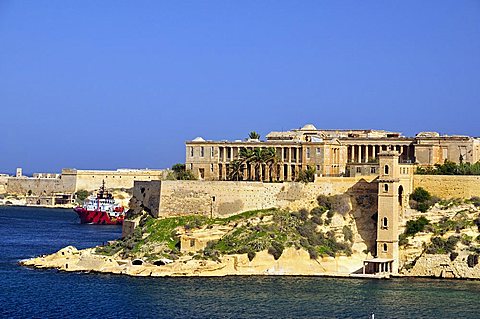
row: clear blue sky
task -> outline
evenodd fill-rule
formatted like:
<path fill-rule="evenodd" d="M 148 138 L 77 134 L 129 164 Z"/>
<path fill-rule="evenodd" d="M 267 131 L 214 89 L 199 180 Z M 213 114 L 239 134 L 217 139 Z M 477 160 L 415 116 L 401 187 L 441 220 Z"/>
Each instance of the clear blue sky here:
<path fill-rule="evenodd" d="M 240 139 L 254 129 L 264 137 L 269 131 L 296 128 L 310 122 L 321 128 L 371 128 L 397 130 L 411 136 L 418 131 L 433 130 L 448 134 L 480 135 L 480 0 L 424 1 L 148 1 L 16 1 L 0 0 L 0 172 L 12 173 L 18 165 L 28 172 L 59 171 L 62 167 L 89 168 L 163 168 L 185 160 L 184 141 L 200 136 L 209 139 Z"/>

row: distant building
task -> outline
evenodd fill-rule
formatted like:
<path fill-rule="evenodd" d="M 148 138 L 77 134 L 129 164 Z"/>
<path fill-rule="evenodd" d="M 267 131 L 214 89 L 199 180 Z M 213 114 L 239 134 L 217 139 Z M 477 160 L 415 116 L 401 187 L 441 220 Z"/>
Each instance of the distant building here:
<path fill-rule="evenodd" d="M 461 161 L 473 163 L 480 159 L 480 139 L 467 136 L 443 136 L 435 132 L 422 132 L 413 137 L 404 137 L 400 133 L 381 130 L 321 130 L 309 123 L 301 128 L 287 131 L 271 132 L 266 136 L 266 141 L 253 140 L 219 141 L 209 141 L 199 137 L 191 141 L 186 141 L 186 168 L 191 170 L 199 179 L 210 180 L 227 180 L 235 162 L 240 158 L 240 153 L 242 148 L 253 150 L 257 148 L 274 148 L 276 160 L 271 164 L 252 163 L 241 167 L 241 178 L 245 180 L 254 179 L 266 181 L 293 181 L 297 178 L 299 171 L 305 169 L 309 166 L 315 168 L 317 176 L 347 176 L 359 174 L 377 174 L 378 164 L 378 154 L 383 151 L 394 150 L 400 153 L 400 163 L 414 163 L 421 166 L 429 166 L 449 160 L 457 163 Z"/>
<path fill-rule="evenodd" d="M 86 190 L 90 192 L 97 190 L 104 180 L 108 189 L 129 189 L 133 187 L 135 181 L 152 181 L 165 179 L 169 170 L 137 169 L 97 170 L 87 170 L 63 169 L 61 174 L 53 173 L 34 173 L 32 177 L 22 176 L 22 168 L 18 168 L 16 176 L 0 175 L 0 194 L 8 193 L 25 196 L 27 205 L 40 205 L 44 206 L 65 205 L 73 202 L 75 198 L 75 193 L 79 190 Z"/>

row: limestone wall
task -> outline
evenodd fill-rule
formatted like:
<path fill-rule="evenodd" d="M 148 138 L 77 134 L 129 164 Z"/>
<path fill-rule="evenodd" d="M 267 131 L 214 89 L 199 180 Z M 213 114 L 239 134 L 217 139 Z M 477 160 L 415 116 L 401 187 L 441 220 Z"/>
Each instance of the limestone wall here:
<path fill-rule="evenodd" d="M 435 196 L 442 198 L 469 198 L 473 196 L 480 196 L 480 176 L 465 176 L 443 175 L 414 175 L 413 181 L 414 187 L 421 187 L 425 189 Z"/>
<path fill-rule="evenodd" d="M 88 191 L 93 191 L 98 189 L 104 180 L 108 189 L 117 188 L 122 188 L 129 189 L 133 187 L 135 181 L 151 181 L 165 179 L 167 171 L 165 170 L 118 170 L 114 171 L 88 170 L 76 170 L 76 190 L 84 189 Z"/>
<path fill-rule="evenodd" d="M 262 209 L 273 207 L 286 208 L 297 210 L 303 208 L 311 209 L 317 205 L 316 199 L 319 194 L 330 195 L 347 193 L 358 194 L 377 194 L 377 184 L 373 177 L 361 178 L 354 178 L 332 177 L 328 178 L 319 178 L 313 183 L 308 184 L 291 182 L 279 183 L 244 182 L 210 181 L 162 181 L 156 186 L 150 183 L 135 182 L 134 199 L 140 202 L 152 212 L 159 211 L 158 216 L 172 216 L 177 215 L 200 214 L 215 217 L 220 216 L 224 217 L 240 213 L 244 211 Z M 159 205 L 155 197 L 159 198 Z"/>
<path fill-rule="evenodd" d="M 75 190 L 75 184 L 66 182 L 58 177 L 58 179 L 46 178 L 11 177 L 7 181 L 7 186 L 6 193 L 12 194 L 27 195 L 30 190 L 32 195 L 49 195 L 53 193 L 73 193 Z"/>
<path fill-rule="evenodd" d="M 8 176 L 1 176 L 0 174 L 0 194 L 5 194 L 7 190 Z"/>

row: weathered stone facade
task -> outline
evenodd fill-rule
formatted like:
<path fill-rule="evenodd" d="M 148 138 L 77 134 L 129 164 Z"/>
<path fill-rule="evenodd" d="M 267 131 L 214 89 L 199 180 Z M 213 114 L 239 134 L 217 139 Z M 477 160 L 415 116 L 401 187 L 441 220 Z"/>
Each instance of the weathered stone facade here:
<path fill-rule="evenodd" d="M 140 203 L 155 217 L 162 217 L 197 214 L 214 217 L 226 217 L 246 211 L 276 207 L 297 210 L 302 208 L 311 209 L 317 205 L 316 198 L 320 195 L 334 195 L 347 193 L 368 195 L 369 194 L 377 195 L 377 183 L 374 176 L 369 178 L 362 177 L 352 178 L 330 177 L 318 178 L 315 182 L 309 183 L 286 182 L 282 183 L 240 182 L 196 181 L 163 181 L 150 183 L 146 182 L 135 182 L 132 201 Z"/>
<path fill-rule="evenodd" d="M 434 132 L 422 132 L 413 137 L 403 137 L 400 133 L 377 130 L 318 130 L 312 125 L 306 125 L 302 128 L 283 132 L 271 132 L 266 137 L 266 141 L 253 140 L 239 141 L 209 141 L 199 138 L 186 142 L 186 167 L 191 170 L 199 179 L 212 180 L 227 180 L 234 161 L 239 159 L 240 150 L 244 148 L 252 150 L 256 148 L 275 148 L 276 160 L 273 165 L 243 165 L 242 180 L 287 181 L 294 181 L 298 175 L 299 171 L 310 166 L 315 168 L 318 176 L 353 176 L 349 166 L 356 165 L 355 174 L 359 164 L 367 164 L 378 163 L 378 155 L 381 151 L 394 150 L 400 153 L 400 162 L 405 163 L 416 163 L 421 166 L 425 166 L 442 163 L 446 160 L 457 162 L 461 161 L 475 163 L 480 159 L 480 139 L 464 136 L 442 136 Z"/>

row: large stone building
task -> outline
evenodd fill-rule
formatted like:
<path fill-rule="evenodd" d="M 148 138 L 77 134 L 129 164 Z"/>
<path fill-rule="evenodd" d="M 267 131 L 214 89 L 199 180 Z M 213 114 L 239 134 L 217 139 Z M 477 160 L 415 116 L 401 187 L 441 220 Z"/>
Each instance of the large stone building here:
<path fill-rule="evenodd" d="M 441 135 L 435 132 L 422 132 L 413 137 L 403 137 L 401 133 L 378 130 L 320 130 L 309 124 L 301 128 L 288 131 L 276 132 L 270 132 L 266 137 L 266 141 L 248 139 L 232 141 L 209 141 L 199 138 L 186 142 L 186 168 L 191 170 L 199 179 L 212 180 L 227 180 L 243 148 L 251 150 L 273 148 L 275 152 L 275 161 L 268 163 L 251 163 L 247 165 L 243 164 L 241 168 L 241 179 L 246 180 L 254 179 L 268 181 L 294 181 L 298 175 L 299 171 L 305 169 L 309 166 L 315 168 L 317 176 L 350 176 L 360 174 L 375 174 L 378 167 L 378 154 L 383 151 L 390 150 L 395 150 L 400 153 L 400 162 L 405 163 L 414 163 L 421 166 L 429 166 L 449 160 L 457 163 L 461 161 L 475 163 L 480 159 L 480 139 L 467 136 L 453 136 Z"/>

